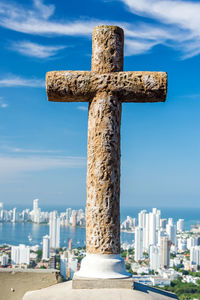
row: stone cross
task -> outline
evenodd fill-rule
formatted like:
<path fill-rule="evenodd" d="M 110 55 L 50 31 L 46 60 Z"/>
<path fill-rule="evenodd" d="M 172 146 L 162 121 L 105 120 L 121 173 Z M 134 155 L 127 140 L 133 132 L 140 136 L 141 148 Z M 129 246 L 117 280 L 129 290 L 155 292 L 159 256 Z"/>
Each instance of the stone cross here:
<path fill-rule="evenodd" d="M 91 71 L 55 71 L 47 73 L 46 82 L 47 93 L 49 101 L 63 102 L 89 102 L 88 127 L 87 183 L 86 229 L 86 248 L 87 254 L 83 261 L 78 275 L 83 277 L 110 278 L 117 278 L 129 276 L 125 270 L 123 261 L 120 256 L 120 141 L 121 107 L 122 102 L 145 102 L 164 102 L 166 98 L 167 88 L 167 74 L 164 72 L 123 72 L 123 47 L 124 39 L 123 30 L 116 26 L 103 26 L 96 26 L 93 33 L 92 52 L 92 67 Z"/>

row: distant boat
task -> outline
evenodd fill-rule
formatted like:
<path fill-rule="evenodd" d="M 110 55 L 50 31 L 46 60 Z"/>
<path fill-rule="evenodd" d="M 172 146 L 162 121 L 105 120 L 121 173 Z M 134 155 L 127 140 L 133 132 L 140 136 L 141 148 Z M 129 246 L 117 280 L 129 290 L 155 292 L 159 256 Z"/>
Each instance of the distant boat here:
<path fill-rule="evenodd" d="M 30 234 L 29 233 L 28 238 L 29 242 L 33 241 L 32 240 L 32 238 Z"/>

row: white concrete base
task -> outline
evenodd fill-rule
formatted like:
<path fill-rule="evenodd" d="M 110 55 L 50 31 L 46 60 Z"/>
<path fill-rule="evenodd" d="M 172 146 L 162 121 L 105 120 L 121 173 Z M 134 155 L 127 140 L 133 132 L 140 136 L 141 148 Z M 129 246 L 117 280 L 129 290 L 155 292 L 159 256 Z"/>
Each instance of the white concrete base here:
<path fill-rule="evenodd" d="M 169 300 L 178 299 L 174 294 L 164 291 L 159 290 L 143 285 L 142 285 L 140 290 L 132 289 L 134 290 L 126 289 L 72 289 L 72 281 L 66 282 L 54 285 L 47 288 L 28 292 L 24 295 L 23 300 Z"/>
<path fill-rule="evenodd" d="M 131 276 L 131 274 L 126 271 L 124 259 L 118 254 L 86 254 L 86 257 L 82 260 L 81 265 L 81 267 L 79 271 L 75 273 L 75 276 L 79 277 L 90 278 L 99 278 L 103 279 L 116 278 L 116 279 L 123 278 L 127 278 Z"/>

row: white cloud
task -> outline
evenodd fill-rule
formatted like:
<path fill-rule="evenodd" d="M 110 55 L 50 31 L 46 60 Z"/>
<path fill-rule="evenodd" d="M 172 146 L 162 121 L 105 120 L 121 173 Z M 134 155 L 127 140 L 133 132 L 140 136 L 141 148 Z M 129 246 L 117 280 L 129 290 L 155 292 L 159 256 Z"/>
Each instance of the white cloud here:
<path fill-rule="evenodd" d="M 52 15 L 53 15 L 55 8 L 55 6 L 53 5 L 44 5 L 42 1 L 43 0 L 34 0 L 34 4 L 35 6 L 38 10 L 41 15 L 46 19 L 47 19 Z"/>
<path fill-rule="evenodd" d="M 85 166 L 85 158 L 81 157 L 60 156 L 54 157 L 35 156 L 17 157 L 19 156 L 12 157 L 4 155 L 0 155 L 0 178 L 11 178 L 16 177 L 16 175 L 23 174 L 29 172 L 35 172 L 40 171 L 51 170 L 61 168 L 81 168 Z"/>
<path fill-rule="evenodd" d="M 0 26 L 20 32 L 29 34 L 49 36 L 56 35 L 86 36 L 91 37 L 93 27 L 102 24 L 117 24 L 125 29 L 125 36 L 126 54 L 131 55 L 142 54 L 148 51 L 156 45 L 162 45 L 170 47 L 181 53 L 181 58 L 184 59 L 200 54 L 199 48 L 200 40 L 200 2 L 185 1 L 177 0 L 121 0 L 129 9 L 132 13 L 153 19 L 153 25 L 149 22 L 143 23 L 134 22 L 134 24 L 107 20 L 96 20 L 90 19 L 78 21 L 60 20 L 56 19 L 55 10 L 55 6 L 44 4 L 42 0 L 34 0 L 32 8 L 26 8 L 23 5 L 6 3 L 6 2 L 0 4 Z M 54 50 L 50 45 L 48 49 L 35 43 L 32 50 L 31 41 L 24 44 L 22 42 L 19 46 L 18 52 L 28 55 L 30 50 L 31 55 L 43 58 L 55 55 L 60 49 L 56 48 L 61 46 L 56 46 Z"/>
<path fill-rule="evenodd" d="M 156 37 L 154 33 L 149 31 L 144 28 L 144 31 L 141 36 L 143 38 L 146 33 L 151 33 L 146 38 L 150 40 L 155 39 L 158 43 L 170 46 L 171 47 L 182 52 L 182 59 L 190 58 L 196 55 L 200 54 L 199 45 L 200 47 L 200 2 L 185 1 L 171 0 L 139 0 L 131 1 L 133 0 L 120 0 L 128 6 L 131 12 L 140 16 L 148 17 L 153 19 L 160 23 L 154 26 L 158 35 Z M 164 27 L 164 30 L 161 29 L 159 36 L 159 29 Z M 164 25 L 167 24 L 168 28 Z"/>
<path fill-rule="evenodd" d="M 200 20 L 199 16 L 200 12 L 200 2 L 185 1 L 175 0 L 135 0 L 136 1 L 128 0 L 122 0 L 130 9 L 133 13 L 138 14 L 144 16 L 149 16 L 157 19 L 163 23 L 172 24 L 176 24 L 185 29 L 190 29 L 195 32 L 199 34 L 200 32 Z"/>
<path fill-rule="evenodd" d="M 20 41 L 22 42 L 18 42 L 12 43 L 11 48 L 13 50 L 23 55 L 28 56 L 40 58 L 47 58 L 56 55 L 59 50 L 66 48 L 65 46 L 46 46 L 35 43 L 28 41 Z"/>
<path fill-rule="evenodd" d="M 80 110 L 84 111 L 88 111 L 88 107 L 86 106 L 80 105 L 82 106 L 78 106 L 77 109 Z"/>
<path fill-rule="evenodd" d="M 159 43 L 157 42 L 141 40 L 128 40 L 130 39 L 126 40 L 125 51 L 125 53 L 127 56 L 132 55 L 142 54 L 148 52 L 154 46 Z"/>
<path fill-rule="evenodd" d="M 7 147 L 7 150 L 11 151 L 9 152 L 20 153 L 27 153 L 42 154 L 57 154 L 61 152 L 63 151 L 57 150 L 52 150 L 36 149 L 31 149 L 21 148 L 13 147 L 15 148 L 9 147 Z"/>
<path fill-rule="evenodd" d="M 32 9 L 26 9 L 18 4 L 14 4 L 0 3 L 0 26 L 13 30 L 24 33 L 34 34 L 41 35 L 81 35 L 86 36 L 91 34 L 93 27 L 97 25 L 96 21 L 72 22 L 58 22 L 49 20 L 50 17 L 54 12 L 55 7 L 51 5 L 44 5 L 40 0 L 35 0 L 34 5 Z"/>
<path fill-rule="evenodd" d="M 23 87 L 21 86 L 28 87 L 43 87 L 45 86 L 45 82 L 44 80 L 36 79 L 29 79 L 23 78 L 19 76 L 11 75 L 8 76 L 4 78 L 0 79 L 0 87 Z"/>

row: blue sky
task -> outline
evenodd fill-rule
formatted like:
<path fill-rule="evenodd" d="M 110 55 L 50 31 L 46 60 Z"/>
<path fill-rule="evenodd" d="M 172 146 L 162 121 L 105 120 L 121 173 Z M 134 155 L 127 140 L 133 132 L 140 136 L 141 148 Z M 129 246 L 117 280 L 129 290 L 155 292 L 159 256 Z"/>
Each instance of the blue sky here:
<path fill-rule="evenodd" d="M 43 0 L 9 1 L 0 1 L 0 116 L 0 200 L 7 205 L 18 204 L 30 206 L 34 197 L 40 198 L 40 205 L 78 205 L 83 206 L 86 200 L 85 184 L 86 180 L 87 133 L 87 103 L 51 103 L 47 101 L 45 89 L 45 72 L 53 70 L 91 70 L 91 38 L 94 25 L 110 24 L 122 26 L 125 33 L 125 51 L 124 70 L 135 71 L 167 71 L 169 78 L 168 95 L 166 103 L 142 104 L 123 104 L 122 121 L 122 160 L 121 183 L 121 206 L 149 206 L 200 207 L 200 121 L 199 117 L 200 107 L 200 86 L 199 82 L 200 56 L 200 1 L 152 0 L 116 0 L 56 1 Z"/>

